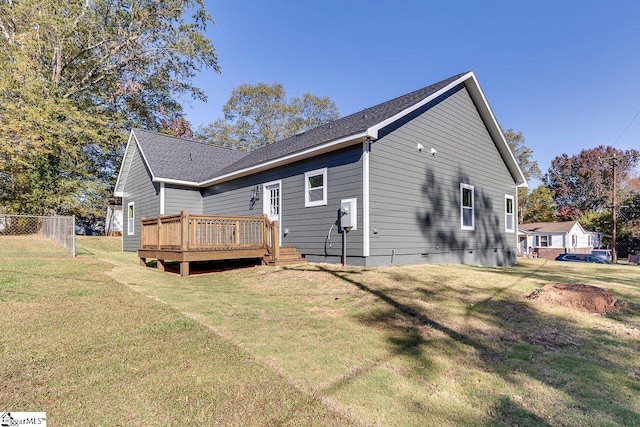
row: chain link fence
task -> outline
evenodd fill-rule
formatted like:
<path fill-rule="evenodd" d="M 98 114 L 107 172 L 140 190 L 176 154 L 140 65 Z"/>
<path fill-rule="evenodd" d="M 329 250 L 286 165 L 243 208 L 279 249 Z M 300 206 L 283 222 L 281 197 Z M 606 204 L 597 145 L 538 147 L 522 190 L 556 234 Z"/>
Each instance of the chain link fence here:
<path fill-rule="evenodd" d="M 41 216 L 0 214 L 0 242 L 2 242 L 2 237 L 11 237 L 14 239 L 22 237 L 28 238 L 29 237 L 38 236 L 52 240 L 68 251 L 75 257 L 76 253 L 75 230 L 75 216 Z M 9 239 L 6 244 L 11 244 Z"/>

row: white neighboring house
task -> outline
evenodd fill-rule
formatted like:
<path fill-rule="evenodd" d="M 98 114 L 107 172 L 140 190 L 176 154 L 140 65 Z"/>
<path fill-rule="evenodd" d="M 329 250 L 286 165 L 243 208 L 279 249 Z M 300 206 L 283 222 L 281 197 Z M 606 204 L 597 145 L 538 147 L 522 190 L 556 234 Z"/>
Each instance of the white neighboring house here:
<path fill-rule="evenodd" d="M 544 222 L 525 224 L 520 224 L 518 228 L 518 249 L 520 254 L 534 256 L 549 259 L 554 259 L 559 253 L 589 253 L 595 248 L 599 248 L 602 243 L 602 233 L 597 233 L 586 231 L 578 221 L 567 221 L 565 222 Z"/>
<path fill-rule="evenodd" d="M 121 235 L 123 228 L 122 198 L 111 198 L 106 201 L 105 234 L 109 236 L 114 235 Z"/>

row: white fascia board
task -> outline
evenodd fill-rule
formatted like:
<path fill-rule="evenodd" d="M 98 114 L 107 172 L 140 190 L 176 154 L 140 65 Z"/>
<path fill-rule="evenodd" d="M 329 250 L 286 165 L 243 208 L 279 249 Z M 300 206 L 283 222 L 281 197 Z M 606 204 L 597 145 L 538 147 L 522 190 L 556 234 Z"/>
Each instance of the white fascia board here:
<path fill-rule="evenodd" d="M 378 139 L 378 134 L 379 130 L 401 118 L 435 99 L 456 86 L 462 83 L 471 76 L 473 76 L 473 72 L 469 72 L 426 98 L 411 106 L 391 117 L 375 125 L 368 129 L 368 135 L 374 139 Z"/>
<path fill-rule="evenodd" d="M 465 81 L 465 85 L 469 88 L 470 82 L 473 83 L 473 90 L 470 91 L 471 96 L 478 94 L 480 99 L 475 101 L 481 101 L 485 109 L 480 109 L 481 114 L 485 112 L 483 115 L 489 128 L 489 131 L 497 142 L 502 145 L 502 149 L 498 148 L 505 161 L 510 170 L 515 170 L 515 175 L 516 187 L 521 188 L 527 188 L 528 184 L 524 175 L 513 153 L 505 139 L 502 130 L 497 121 L 482 89 L 474 73 L 471 72 L 464 76 Z"/>
<path fill-rule="evenodd" d="M 124 155 L 123 156 L 120 167 L 116 183 L 114 187 L 114 197 L 123 197 L 124 193 L 123 190 L 125 189 L 119 187 L 124 187 L 128 173 L 130 165 L 124 166 L 128 158 L 131 142 L 134 138 L 133 129 L 130 133 Z"/>
<path fill-rule="evenodd" d="M 360 142 L 368 137 L 367 131 L 365 131 L 338 139 L 294 153 L 265 162 L 236 171 L 201 182 L 197 184 L 200 187 L 204 187 L 218 183 L 248 175 L 279 166 L 308 158 L 317 155 L 332 151 Z"/>
<path fill-rule="evenodd" d="M 480 108 L 479 111 L 489 128 L 491 135 L 502 148 L 498 147 L 501 154 L 510 171 L 515 175 L 516 187 L 528 187 L 526 179 L 505 139 L 501 129 L 478 82 L 474 72 L 469 72 L 449 84 L 433 94 L 399 113 L 373 126 L 367 130 L 367 134 L 374 139 L 378 139 L 378 134 L 379 130 L 419 108 L 435 99 L 453 88 L 463 83 L 468 89 L 472 89 L 469 92 L 473 100 L 481 104 L 485 108 Z"/>
<path fill-rule="evenodd" d="M 153 182 L 157 182 L 160 183 L 177 185 L 193 187 L 199 187 L 199 183 L 197 182 L 185 181 L 173 179 L 156 177 L 158 178 L 153 179 Z"/>
<path fill-rule="evenodd" d="M 151 175 L 151 178 L 152 182 L 157 182 L 156 177 L 148 161 L 147 160 L 143 150 L 142 149 L 136 138 L 136 144 L 144 162 L 148 169 Z M 134 133 L 134 137 L 135 139 L 135 135 Z"/>
<path fill-rule="evenodd" d="M 569 232 L 573 231 L 573 229 L 577 228 L 583 234 L 588 234 L 588 233 L 584 228 L 579 221 L 575 221 L 577 222 L 574 224 Z"/>

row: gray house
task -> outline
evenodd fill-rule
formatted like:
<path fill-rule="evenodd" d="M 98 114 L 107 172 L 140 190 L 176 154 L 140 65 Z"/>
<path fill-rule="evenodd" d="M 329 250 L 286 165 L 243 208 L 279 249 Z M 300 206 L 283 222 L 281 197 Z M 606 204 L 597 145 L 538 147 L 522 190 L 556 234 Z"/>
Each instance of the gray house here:
<path fill-rule="evenodd" d="M 443 81 L 247 153 L 132 129 L 115 188 L 115 195 L 123 198 L 123 251 L 136 251 L 140 246 L 140 218 L 176 214 L 183 210 L 196 214 L 260 216 L 264 214 L 279 224 L 280 246 L 295 248 L 311 262 L 340 262 L 345 241 L 348 264 L 371 266 L 414 263 L 458 263 L 492 265 L 513 265 L 517 254 L 516 188 L 527 183 L 507 143 L 473 72 L 454 76 Z M 349 222 L 348 232 L 343 237 L 341 219 Z M 346 216 L 341 207 L 349 208 Z"/>

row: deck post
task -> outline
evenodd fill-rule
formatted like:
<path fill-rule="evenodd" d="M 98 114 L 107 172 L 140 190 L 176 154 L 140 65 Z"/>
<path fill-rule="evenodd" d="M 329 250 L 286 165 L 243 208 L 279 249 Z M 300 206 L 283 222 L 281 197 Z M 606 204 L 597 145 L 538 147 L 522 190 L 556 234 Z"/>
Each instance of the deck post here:
<path fill-rule="evenodd" d="M 268 243 L 267 228 L 266 224 L 267 220 L 268 219 L 266 214 L 262 214 L 262 232 L 261 237 L 262 235 L 262 241 L 266 248 L 267 246 L 268 248 Z"/>
<path fill-rule="evenodd" d="M 141 217 L 140 222 L 140 247 L 144 247 L 144 243 L 145 245 L 147 238 L 146 240 L 147 231 L 143 224 L 146 219 L 147 218 Z"/>
<path fill-rule="evenodd" d="M 160 272 L 164 272 L 165 270 L 165 260 L 158 259 L 157 262 L 157 268 Z"/>
<path fill-rule="evenodd" d="M 157 221 L 157 249 L 160 249 L 162 245 L 161 242 L 162 233 L 161 232 L 162 223 L 161 218 L 162 217 L 158 216 Z"/>
<path fill-rule="evenodd" d="M 189 220 L 188 211 L 184 210 L 181 213 L 181 250 L 185 252 L 188 248 L 188 240 Z M 187 276 L 188 274 L 188 262 L 187 264 Z M 182 270 L 182 264 L 181 266 L 181 272 Z"/>
<path fill-rule="evenodd" d="M 240 222 L 241 221 L 237 220 L 235 222 L 235 244 L 238 245 L 241 243 L 240 234 Z"/>
<path fill-rule="evenodd" d="M 279 258 L 279 230 L 278 221 L 273 221 L 272 224 L 271 234 L 272 256 L 272 260 L 276 262 Z"/>
<path fill-rule="evenodd" d="M 189 262 L 187 261 L 184 261 L 180 262 L 180 273 L 181 277 L 188 277 L 189 275 Z"/>
<path fill-rule="evenodd" d="M 145 267 L 147 266 L 146 263 L 146 258 L 141 257 L 140 260 L 140 265 Z"/>

